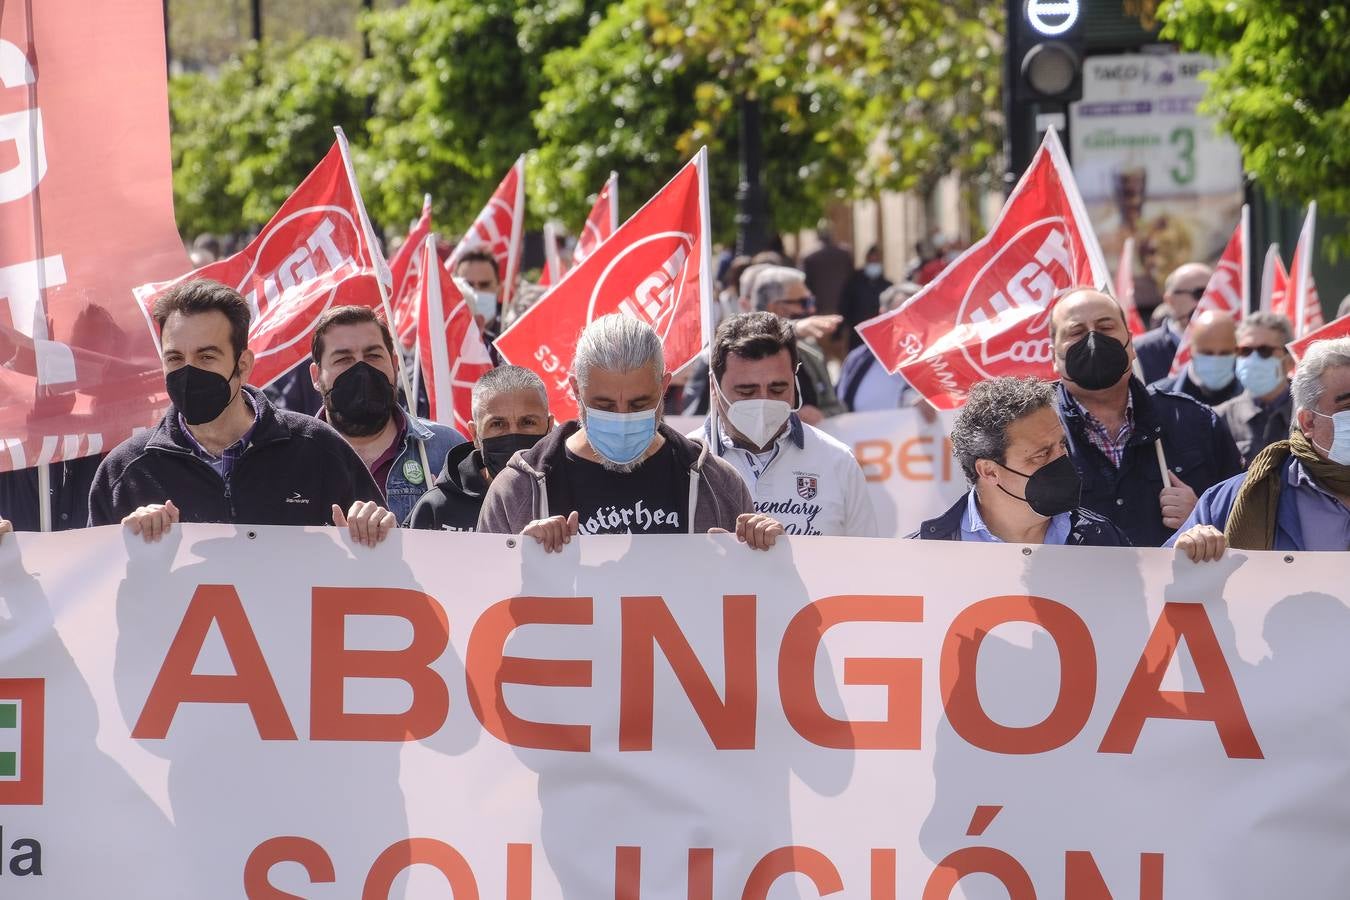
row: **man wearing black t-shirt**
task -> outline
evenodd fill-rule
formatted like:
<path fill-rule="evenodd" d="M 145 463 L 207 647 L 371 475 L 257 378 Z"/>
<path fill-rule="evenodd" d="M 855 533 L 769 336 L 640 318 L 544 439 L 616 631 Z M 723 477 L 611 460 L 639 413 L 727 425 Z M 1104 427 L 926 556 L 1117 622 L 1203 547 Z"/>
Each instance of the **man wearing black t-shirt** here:
<path fill-rule="evenodd" d="M 671 380 L 665 369 L 660 339 L 649 326 L 629 316 L 611 315 L 595 320 L 580 336 L 569 380 L 581 406 L 580 420 L 566 423 L 528 450 L 517 455 L 492 482 L 483 503 L 477 530 L 481 532 L 531 535 L 550 552 L 558 551 L 576 534 L 665 534 L 734 531 L 740 540 L 759 550 L 771 546 L 784 528 L 770 517 L 753 513 L 753 501 L 743 481 L 731 466 L 661 422 L 661 400 Z"/>

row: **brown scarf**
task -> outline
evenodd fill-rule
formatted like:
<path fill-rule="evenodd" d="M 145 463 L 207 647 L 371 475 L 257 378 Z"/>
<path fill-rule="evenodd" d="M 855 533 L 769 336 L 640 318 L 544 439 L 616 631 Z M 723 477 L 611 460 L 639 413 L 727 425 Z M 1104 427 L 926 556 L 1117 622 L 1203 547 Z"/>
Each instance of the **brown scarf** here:
<path fill-rule="evenodd" d="M 1337 464 L 1322 458 L 1302 431 L 1296 428 L 1291 431 L 1289 440 L 1274 443 L 1257 455 L 1248 468 L 1247 476 L 1239 489 L 1225 527 L 1225 536 L 1230 547 L 1249 550 L 1270 550 L 1273 546 L 1279 497 L 1283 484 L 1282 471 L 1291 452 L 1301 462 L 1315 481 L 1328 490 L 1342 496 L 1350 495 L 1350 467 Z"/>

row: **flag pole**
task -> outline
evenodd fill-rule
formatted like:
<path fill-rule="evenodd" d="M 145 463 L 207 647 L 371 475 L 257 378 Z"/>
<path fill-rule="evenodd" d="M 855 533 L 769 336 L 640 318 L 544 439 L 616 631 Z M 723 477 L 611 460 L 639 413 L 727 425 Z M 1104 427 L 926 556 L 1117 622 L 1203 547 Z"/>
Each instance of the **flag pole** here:
<path fill-rule="evenodd" d="M 1170 486 L 1169 470 L 1160 436 L 1154 442 L 1157 460 L 1164 488 Z M 1144 382 L 1142 365 L 1136 356 L 1132 364 L 1134 376 Z"/>
<path fill-rule="evenodd" d="M 40 532 L 52 532 L 51 475 L 51 463 L 43 463 L 37 467 L 37 483 Z"/>
<path fill-rule="evenodd" d="M 350 157 L 348 142 L 341 127 L 337 125 L 334 130 L 338 139 L 345 169 L 360 213 L 361 223 L 371 256 L 376 265 L 375 277 L 387 325 L 391 330 L 394 326 L 394 318 L 385 276 L 388 272 L 365 209 Z M 415 419 L 417 410 L 416 400 L 401 353 L 397 353 L 396 363 L 399 379 L 408 407 L 408 415 Z M 416 439 L 424 476 L 424 482 L 429 485 L 432 474 L 424 444 L 420 439 Z"/>

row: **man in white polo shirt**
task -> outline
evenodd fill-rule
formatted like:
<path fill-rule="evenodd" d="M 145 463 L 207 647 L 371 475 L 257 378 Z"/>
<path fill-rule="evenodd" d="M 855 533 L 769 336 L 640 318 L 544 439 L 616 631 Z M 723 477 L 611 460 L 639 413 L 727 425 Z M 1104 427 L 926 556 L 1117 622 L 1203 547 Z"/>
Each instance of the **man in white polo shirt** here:
<path fill-rule="evenodd" d="M 800 405 L 796 379 L 798 360 L 796 340 L 791 321 L 762 310 L 727 317 L 718 328 L 711 347 L 711 403 L 708 418 L 690 437 L 700 439 L 741 474 L 754 498 L 755 510 L 781 522 L 789 535 L 877 536 L 876 520 L 861 469 L 848 447 L 821 431 L 802 422 L 795 411 Z"/>

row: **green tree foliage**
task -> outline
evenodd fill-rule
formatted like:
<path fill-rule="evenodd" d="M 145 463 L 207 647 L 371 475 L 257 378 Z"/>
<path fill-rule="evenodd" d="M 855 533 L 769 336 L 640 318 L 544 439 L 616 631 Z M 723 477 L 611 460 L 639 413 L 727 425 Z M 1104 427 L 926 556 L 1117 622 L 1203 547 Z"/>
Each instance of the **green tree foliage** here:
<path fill-rule="evenodd" d="M 1208 86 L 1203 108 L 1218 117 L 1220 129 L 1231 135 L 1241 149 L 1245 170 L 1272 195 L 1300 204 L 1316 199 L 1322 213 L 1350 214 L 1350 38 L 1350 6 L 1344 2 L 1302 3 L 1285 0 L 1169 0 L 1160 9 L 1164 37 L 1179 42 L 1183 49 L 1211 54 L 1220 60 L 1219 68 L 1208 74 Z M 1350 235 L 1338 235 L 1327 242 L 1333 250 L 1350 251 Z"/>
<path fill-rule="evenodd" d="M 178 76 L 170 80 L 175 202 L 178 224 L 183 234 L 242 231 L 263 225 L 334 143 L 333 125 L 342 125 L 354 145 L 364 141 L 365 97 L 349 83 L 359 55 L 348 44 L 315 38 L 300 45 L 251 47 L 242 57 L 223 66 L 214 77 L 197 73 Z"/>

